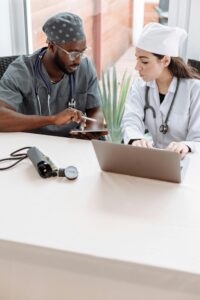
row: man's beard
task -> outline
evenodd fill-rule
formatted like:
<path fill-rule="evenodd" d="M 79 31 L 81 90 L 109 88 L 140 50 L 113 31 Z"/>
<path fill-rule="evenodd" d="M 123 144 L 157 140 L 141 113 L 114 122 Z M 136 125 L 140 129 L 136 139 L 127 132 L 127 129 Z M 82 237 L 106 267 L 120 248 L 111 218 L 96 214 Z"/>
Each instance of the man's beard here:
<path fill-rule="evenodd" d="M 73 73 L 74 71 L 69 70 L 71 69 L 66 68 L 62 61 L 60 59 L 57 53 L 56 53 L 54 57 L 54 63 L 57 67 L 59 69 L 63 72 L 69 74 Z M 75 66 L 79 67 L 78 66 L 77 64 L 74 64 L 70 66 Z"/>

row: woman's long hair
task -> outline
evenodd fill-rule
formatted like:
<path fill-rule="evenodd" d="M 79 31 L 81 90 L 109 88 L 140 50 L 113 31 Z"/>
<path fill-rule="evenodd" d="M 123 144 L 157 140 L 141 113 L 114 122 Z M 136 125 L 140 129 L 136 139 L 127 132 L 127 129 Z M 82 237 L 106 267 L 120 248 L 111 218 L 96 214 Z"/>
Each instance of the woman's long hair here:
<path fill-rule="evenodd" d="M 189 79 L 192 78 L 199 79 L 200 81 L 200 75 L 196 69 L 189 65 L 185 63 L 183 59 L 179 57 L 171 57 L 171 59 L 170 63 L 168 67 L 169 70 L 172 75 L 178 78 L 185 78 Z M 151 53 L 159 59 L 161 60 L 164 56 L 165 55 L 162 55 Z"/>

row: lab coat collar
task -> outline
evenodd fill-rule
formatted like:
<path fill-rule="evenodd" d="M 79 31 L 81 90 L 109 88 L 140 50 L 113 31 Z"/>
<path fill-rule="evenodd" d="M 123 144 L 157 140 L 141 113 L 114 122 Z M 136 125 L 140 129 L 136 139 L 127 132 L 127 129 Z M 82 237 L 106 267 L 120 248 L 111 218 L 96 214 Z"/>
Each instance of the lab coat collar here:
<path fill-rule="evenodd" d="M 153 89 L 152 90 L 152 91 L 154 99 L 155 102 L 154 102 L 157 108 L 158 109 L 165 115 L 167 108 L 168 110 L 169 102 L 163 101 L 160 105 L 160 100 L 158 90 L 158 88 L 155 80 L 154 80 L 146 83 L 146 85 Z M 175 92 L 177 83 L 177 77 L 173 77 L 172 82 L 171 82 L 168 90 L 168 94 L 167 98 L 170 97 L 174 97 L 172 96 Z M 172 94 L 171 95 L 171 96 L 168 95 Z"/>
<path fill-rule="evenodd" d="M 174 93 L 176 89 L 177 81 L 177 77 L 173 77 L 172 82 L 171 82 L 169 87 L 168 92 L 170 92 Z M 145 84 L 151 88 L 157 89 L 157 85 L 155 80 L 151 81 L 150 81 Z"/>
<path fill-rule="evenodd" d="M 177 81 L 178 81 L 177 77 L 173 77 L 172 81 L 169 87 L 168 92 L 170 92 L 175 93 L 175 92 L 177 85 Z"/>

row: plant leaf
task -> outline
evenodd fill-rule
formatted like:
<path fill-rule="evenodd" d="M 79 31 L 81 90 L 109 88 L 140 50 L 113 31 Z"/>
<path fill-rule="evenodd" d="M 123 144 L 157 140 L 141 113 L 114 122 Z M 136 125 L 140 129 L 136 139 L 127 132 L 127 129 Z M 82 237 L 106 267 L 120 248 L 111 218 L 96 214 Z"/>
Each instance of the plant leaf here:
<path fill-rule="evenodd" d="M 129 91 L 131 80 L 131 76 L 124 72 L 122 80 L 119 86 L 118 83 L 116 69 L 115 65 L 111 68 L 108 69 L 104 75 L 102 71 L 102 82 L 101 86 L 99 85 L 100 92 L 102 103 L 102 108 L 104 115 L 105 121 L 109 130 L 111 140 L 114 142 L 118 140 L 118 142 L 121 141 L 121 127 L 120 129 L 122 119 L 124 112 L 126 99 Z"/>

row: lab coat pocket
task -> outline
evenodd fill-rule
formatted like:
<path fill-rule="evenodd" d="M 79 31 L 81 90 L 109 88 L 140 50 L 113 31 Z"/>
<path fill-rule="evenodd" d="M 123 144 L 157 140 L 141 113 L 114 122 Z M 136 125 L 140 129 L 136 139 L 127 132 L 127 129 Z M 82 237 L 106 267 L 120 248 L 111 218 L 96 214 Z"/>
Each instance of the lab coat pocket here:
<path fill-rule="evenodd" d="M 86 91 L 85 93 L 77 93 L 76 98 L 76 103 L 77 101 L 76 105 L 76 109 L 80 110 L 84 112 L 85 112 L 86 108 L 87 95 Z"/>

